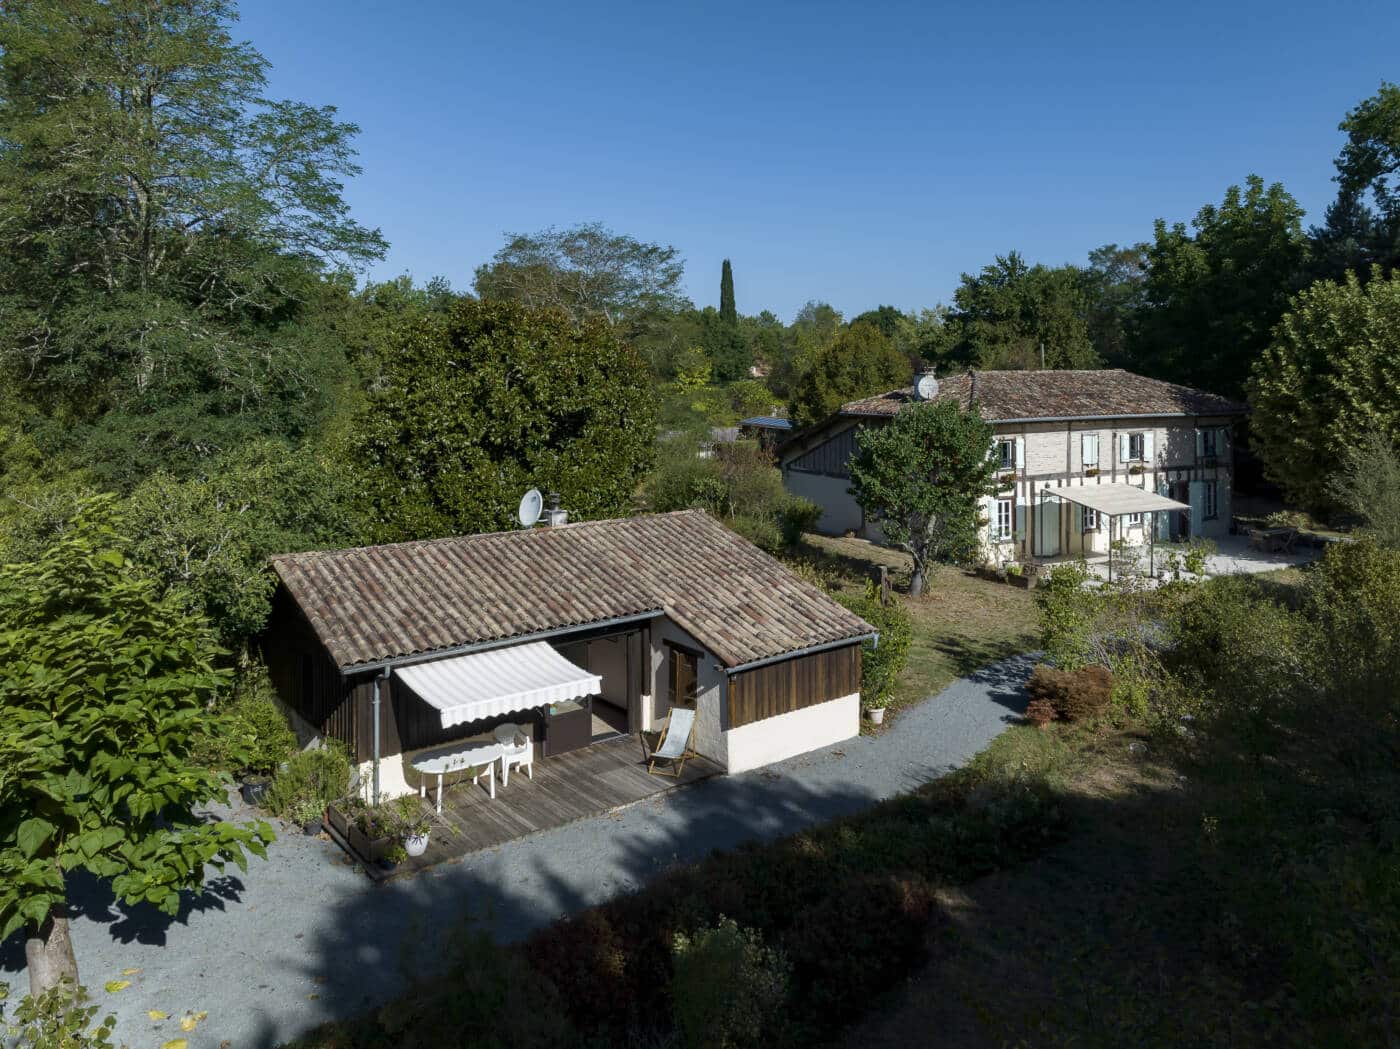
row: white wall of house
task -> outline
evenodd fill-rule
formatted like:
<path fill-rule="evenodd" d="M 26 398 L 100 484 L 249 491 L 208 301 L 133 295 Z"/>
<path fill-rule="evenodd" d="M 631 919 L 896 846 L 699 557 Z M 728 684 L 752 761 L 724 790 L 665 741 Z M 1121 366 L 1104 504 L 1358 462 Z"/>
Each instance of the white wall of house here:
<path fill-rule="evenodd" d="M 861 509 L 849 493 L 850 479 L 835 477 L 789 469 L 784 471 L 784 483 L 789 492 L 810 500 L 823 508 L 823 513 L 816 526 L 819 532 L 830 535 L 843 535 L 848 532 L 859 532 L 862 526 L 863 516 Z"/>
<path fill-rule="evenodd" d="M 859 694 L 857 693 L 727 730 L 725 734 L 728 757 L 727 770 L 731 773 L 746 771 L 843 741 L 858 735 L 860 713 Z"/>

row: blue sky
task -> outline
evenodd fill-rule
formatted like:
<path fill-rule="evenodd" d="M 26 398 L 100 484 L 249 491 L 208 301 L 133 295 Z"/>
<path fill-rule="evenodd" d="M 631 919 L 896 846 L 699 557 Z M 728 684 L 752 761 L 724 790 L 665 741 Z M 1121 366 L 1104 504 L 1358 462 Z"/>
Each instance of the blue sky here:
<path fill-rule="evenodd" d="M 359 126 L 363 175 L 346 188 L 357 219 L 383 229 L 392 251 L 374 275 L 445 276 L 463 290 L 509 232 L 595 220 L 644 240 L 674 244 L 686 258 L 686 288 L 698 305 L 717 303 L 721 258 L 732 258 L 740 311 L 770 308 L 788 321 L 807 299 L 824 299 L 850 315 L 885 301 L 906 309 L 948 301 L 960 275 L 1013 248 L 1034 262 L 1079 262 L 1098 244 L 1149 239 L 1154 217 L 1183 221 L 1251 172 L 1284 183 L 1316 220 L 1330 199 L 1340 118 L 1384 79 L 1400 80 L 1400 4 L 1375 3 L 1057 4 L 596 3 L 474 4 L 353 0 L 243 0 L 240 32 L 270 58 L 273 94 L 336 107 Z"/>

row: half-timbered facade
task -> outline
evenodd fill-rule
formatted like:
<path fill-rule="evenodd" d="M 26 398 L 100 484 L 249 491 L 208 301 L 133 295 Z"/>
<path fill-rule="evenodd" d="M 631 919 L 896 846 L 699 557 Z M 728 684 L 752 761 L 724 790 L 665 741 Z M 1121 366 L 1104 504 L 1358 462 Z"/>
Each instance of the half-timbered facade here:
<path fill-rule="evenodd" d="M 993 448 L 1000 491 L 984 500 L 982 540 L 988 560 L 1026 560 L 1107 553 L 1111 537 L 1133 542 L 1221 536 L 1229 531 L 1232 498 L 1234 422 L 1246 411 L 1243 405 L 1212 394 L 1114 369 L 1073 371 L 974 371 L 941 379 L 936 399 L 955 399 L 963 408 L 974 406 L 995 429 Z M 823 507 L 819 530 L 829 534 L 851 533 L 879 541 L 879 523 L 866 518 L 850 491 L 848 464 L 861 428 L 888 424 L 899 411 L 919 402 L 912 387 L 848 403 L 831 418 L 788 441 L 779 452 L 786 487 Z M 1079 487 L 1108 485 L 1136 487 L 1181 505 L 1179 510 L 1122 515 L 1112 532 L 1102 513 L 1073 500 Z"/>

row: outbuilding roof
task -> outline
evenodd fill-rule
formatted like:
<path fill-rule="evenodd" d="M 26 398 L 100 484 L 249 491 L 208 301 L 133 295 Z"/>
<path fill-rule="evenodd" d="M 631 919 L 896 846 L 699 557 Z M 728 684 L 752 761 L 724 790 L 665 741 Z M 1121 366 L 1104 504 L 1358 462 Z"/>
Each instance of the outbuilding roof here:
<path fill-rule="evenodd" d="M 288 554 L 271 559 L 277 575 L 337 664 L 343 669 L 649 613 L 664 614 L 698 639 L 730 668 L 816 646 L 869 636 L 874 628 L 699 509 L 671 513 L 369 547 Z"/>
<path fill-rule="evenodd" d="M 1243 414 L 1247 409 L 1243 404 L 1221 396 L 1118 369 L 974 371 L 940 378 L 937 400 L 954 399 L 963 409 L 975 403 L 986 421 L 997 422 L 1163 416 L 1203 416 Z M 892 416 L 908 404 L 916 403 L 912 386 L 843 404 L 840 415 Z"/>

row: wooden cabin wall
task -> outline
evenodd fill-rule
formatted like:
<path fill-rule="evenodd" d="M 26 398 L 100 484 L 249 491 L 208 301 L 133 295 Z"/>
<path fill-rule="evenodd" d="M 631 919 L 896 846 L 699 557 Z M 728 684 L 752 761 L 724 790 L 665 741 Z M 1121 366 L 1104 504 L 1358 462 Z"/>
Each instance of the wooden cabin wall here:
<path fill-rule="evenodd" d="M 780 661 L 730 675 L 728 694 L 728 728 L 733 728 L 853 694 L 860 691 L 862 647 L 857 643 Z"/>

